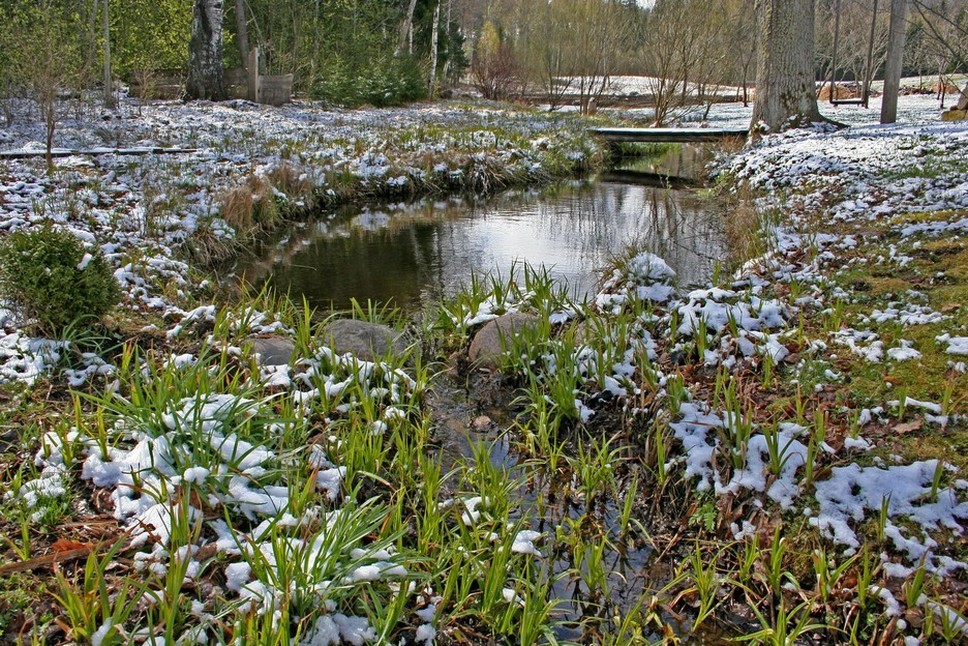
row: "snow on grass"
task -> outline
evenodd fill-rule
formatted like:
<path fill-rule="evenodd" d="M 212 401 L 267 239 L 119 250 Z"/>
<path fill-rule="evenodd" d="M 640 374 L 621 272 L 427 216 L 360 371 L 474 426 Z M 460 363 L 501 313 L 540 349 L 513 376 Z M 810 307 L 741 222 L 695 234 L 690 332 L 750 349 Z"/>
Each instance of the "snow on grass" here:
<path fill-rule="evenodd" d="M 968 200 L 963 152 L 968 140 L 968 124 L 903 123 L 893 126 L 856 126 L 842 132 L 802 131 L 767 137 L 726 163 L 726 171 L 760 189 L 777 193 L 785 216 L 783 228 L 776 228 L 772 266 L 790 262 L 776 278 L 792 277 L 822 286 L 822 275 L 843 268 L 845 253 L 857 247 L 860 236 L 828 234 L 799 235 L 796 229 L 810 230 L 817 225 L 809 217 L 824 213 L 825 221 L 853 225 L 871 221 L 884 221 L 902 237 L 959 236 Z M 885 534 L 904 561 L 913 565 L 924 559 L 929 568 L 944 574 L 963 568 L 965 564 L 937 552 L 940 546 L 932 534 L 948 531 L 961 536 L 968 513 L 963 491 L 955 487 L 937 487 L 938 460 L 928 460 L 888 467 L 849 464 L 832 468 L 830 475 L 813 483 L 819 510 L 810 520 L 825 536 L 854 550 L 860 547 L 857 525 L 879 512 L 883 501 L 888 506 Z M 887 347 L 878 326 L 900 325 L 907 329 L 948 323 L 952 319 L 923 303 L 924 295 L 913 291 L 855 319 L 856 327 L 841 325 L 829 337 L 865 361 L 918 361 L 924 356 L 912 340 L 894 337 L 894 347 Z M 822 307 L 834 298 L 850 304 L 858 295 L 826 288 L 803 301 L 804 307 Z M 931 420 L 941 420 L 942 406 L 909 398 L 885 403 L 891 406 L 923 409 Z M 959 354 L 965 339 L 954 332 L 937 336 L 937 341 L 949 354 Z M 889 255 L 878 260 L 903 269 L 913 261 L 892 244 Z M 698 455 L 709 453 L 709 444 L 690 439 L 704 434 L 696 428 L 691 434 L 680 433 Z M 938 214 L 926 223 L 895 225 L 906 214 Z M 845 438 L 844 446 L 870 450 L 870 443 Z M 817 339 L 810 344 L 823 352 L 827 346 L 826 339 Z M 692 471 L 709 473 L 709 466 L 693 466 Z M 802 445 L 793 453 L 795 462 L 803 456 Z M 758 478 L 765 472 L 760 464 L 753 471 Z M 749 444 L 754 446 L 760 436 L 754 435 Z"/>
<path fill-rule="evenodd" d="M 330 427 L 361 407 L 360 392 L 376 407 L 358 423 L 369 439 L 391 432 L 419 384 L 403 370 L 318 348 L 286 366 L 262 367 L 238 393 L 211 388 L 176 395 L 155 408 L 117 396 L 108 437 L 67 436 L 80 455 L 82 481 L 109 491 L 115 514 L 134 538 L 136 564 L 161 577 L 179 560 L 188 562 L 187 578 L 201 572 L 198 549 L 214 544 L 233 603 L 276 622 L 287 602 L 314 616 L 301 644 L 365 643 L 378 637 L 369 619 L 349 614 L 346 589 L 396 581 L 411 576 L 408 560 L 379 535 L 386 510 L 354 506 L 342 486 L 352 467 L 339 464 L 340 445 Z M 141 144 L 192 145 L 199 151 L 179 159 L 124 159 L 110 155 L 65 163 L 63 174 L 50 177 L 35 162 L 5 162 L 0 177 L 0 230 L 12 231 L 51 219 L 100 244 L 126 294 L 126 307 L 155 311 L 171 323 L 164 336 L 171 343 L 195 340 L 237 359 L 242 352 L 210 331 L 221 323 L 219 309 L 191 301 L 191 293 L 207 293 L 177 252 L 199 232 L 228 240 L 238 233 L 217 215 L 220 196 L 255 164 L 264 175 L 281 163 L 280 147 L 292 147 L 289 162 L 318 189 L 335 196 L 341 172 L 370 187 L 398 188 L 433 173 L 437 180 L 480 173 L 489 164 L 508 164 L 524 153 L 523 168 L 535 178 L 536 151 L 554 145 L 562 124 L 542 116 L 510 118 L 501 109 L 483 113 L 444 105 L 346 114 L 297 105 L 278 110 L 234 102 L 217 105 L 156 104 L 123 124 L 108 120 Z M 670 426 L 682 452 L 667 465 L 714 494 L 758 494 L 784 507 L 818 507 L 810 519 L 824 535 L 850 549 L 858 547 L 860 526 L 886 505 L 885 535 L 906 564 L 922 561 L 939 574 L 955 572 L 965 565 L 939 552 L 937 532 L 961 533 L 968 513 L 962 485 L 940 486 L 936 459 L 886 467 L 862 465 L 869 442 L 846 438 L 838 466 L 818 475 L 811 488 L 802 480 L 812 448 L 801 425 L 755 425 L 735 464 L 723 459 L 732 414 L 690 396 L 687 391 Z M 833 300 L 848 301 L 853 295 L 829 287 L 826 276 L 863 235 L 803 232 L 799 215 L 774 228 L 771 253 L 744 266 L 727 288 L 680 289 L 668 264 L 652 254 L 639 254 L 610 276 L 596 302 L 598 312 L 618 317 L 642 302 L 649 308 L 628 327 L 630 348 L 599 367 L 585 347 L 575 349 L 587 372 L 603 372 L 600 387 L 619 400 L 634 393 L 635 350 L 656 361 L 661 335 L 679 337 L 674 351 L 685 354 L 708 342 L 702 363 L 732 367 L 785 360 L 796 315 L 833 311 Z M 968 139 L 968 126 L 919 123 L 889 127 L 862 126 L 840 134 L 818 130 L 769 136 L 728 163 L 725 171 L 759 189 L 778 191 L 771 204 L 791 212 L 829 212 L 838 223 L 890 221 L 899 236 L 959 236 L 968 194 L 959 160 Z M 807 339 L 804 352 L 821 355 L 838 342 L 870 361 L 918 359 L 905 340 L 887 349 L 880 333 L 861 324 L 943 325 L 950 320 L 908 294 L 821 339 Z M 68 349 L 7 324 L 0 340 L 0 374 L 4 380 L 30 380 L 51 371 Z M 50 436 L 36 458 L 40 473 L 16 492 L 29 504 L 67 493 L 67 446 Z M 465 328 L 521 305 L 505 292 L 454 313 L 454 324 Z M 228 325 L 237 335 L 292 332 L 265 313 L 248 313 Z M 319 409 L 321 443 L 283 448 L 281 438 Z M 475 528 L 489 504 L 484 494 L 456 500 L 453 523 Z M 201 354 L 181 353 L 165 357 L 164 371 L 205 375 Z M 510 538 L 510 552 L 539 557 L 536 532 L 522 529 Z M 967 338 L 954 329 L 936 339 L 952 355 L 968 354 Z M 93 133 L 80 123 L 62 129 L 66 143 L 93 146 Z M 74 380 L 113 376 L 93 356 Z M 454 149 L 465 156 L 422 167 L 413 159 Z M 315 502 L 301 505 L 290 479 L 296 474 L 308 483 Z M 421 617 L 417 641 L 433 641 L 435 610 Z M 792 302 L 769 294 L 796 282 L 809 287 Z M 942 406 L 905 397 L 903 404 L 940 417 Z M 893 219 L 911 213 L 935 213 L 939 219 L 914 225 Z M 655 371 L 657 396 L 671 397 L 672 380 Z M 378 126 L 393 121 L 397 159 Z M 202 539 L 184 546 L 186 526 L 203 526 Z M 30 129 L 15 129 L 11 145 L 27 145 Z M 906 267 L 911 258 L 891 251 L 883 261 Z M 588 397 L 575 402 L 583 417 L 599 404 Z M 525 604 L 513 588 L 501 590 L 507 604 Z M 572 160 L 590 152 L 575 148 L 556 151 Z M 291 401 L 284 416 L 275 407 Z M 828 367 L 829 380 L 843 377 Z"/>
<path fill-rule="evenodd" d="M 945 352 L 949 354 L 958 355 L 968 355 L 968 336 L 952 336 L 949 332 L 936 337 L 936 340 L 940 343 L 946 344 Z"/>
<path fill-rule="evenodd" d="M 634 258 L 613 272 L 595 303 L 602 312 L 619 316 L 635 298 L 657 302 L 651 321 L 669 326 L 678 342 L 671 351 L 698 357 L 705 366 L 733 366 L 761 355 L 782 362 L 795 335 L 790 323 L 815 313 L 837 320 L 838 310 L 864 298 L 830 283 L 830 275 L 870 261 L 850 257 L 871 241 L 865 234 L 817 232 L 814 215 L 835 226 L 866 226 L 876 221 L 902 237 L 960 236 L 968 199 L 963 151 L 968 143 L 968 124 L 921 123 L 886 126 L 863 125 L 836 133 L 824 128 L 768 136 L 726 162 L 724 172 L 774 197 L 760 199 L 760 207 L 777 211 L 778 224 L 768 226 L 770 253 L 747 263 L 732 279 L 748 291 L 706 287 L 681 294 L 669 274 L 638 271 L 638 266 L 663 267 L 661 258 Z M 967 566 L 946 554 L 938 534 L 962 535 L 968 507 L 962 488 L 937 484 L 938 460 L 917 461 L 890 467 L 860 465 L 875 444 L 860 437 L 844 437 L 840 465 L 818 476 L 811 495 L 802 480 L 807 460 L 819 459 L 803 436 L 805 428 L 786 423 L 774 429 L 755 425 L 736 465 L 724 466 L 722 456 L 732 450 L 727 446 L 729 413 L 716 411 L 708 402 L 686 400 L 669 425 L 683 452 L 666 467 L 681 466 L 684 477 L 696 483 L 697 488 L 722 494 L 759 493 L 784 507 L 820 508 L 810 519 L 823 535 L 851 549 L 859 548 L 858 526 L 887 503 L 886 536 L 903 562 L 914 565 L 923 560 L 934 571 L 947 575 Z M 841 320 L 825 337 L 796 342 L 819 359 L 836 359 L 830 348 L 840 344 L 866 362 L 919 362 L 924 356 L 923 341 L 882 332 L 901 328 L 913 334 L 924 326 L 952 325 L 955 318 L 932 309 L 925 294 L 910 289 L 851 319 L 852 327 Z M 924 410 L 926 422 L 946 427 L 959 421 L 943 413 L 941 405 L 909 398 L 883 404 Z M 915 259 L 892 243 L 875 263 L 896 270 L 911 270 Z M 968 354 L 968 339 L 956 329 L 937 336 L 937 342 L 948 355 Z M 929 214 L 929 222 L 898 225 L 908 215 Z M 826 364 L 825 377 L 829 382 L 848 379 Z M 790 285 L 790 298 L 769 297 L 780 285 Z M 816 441 L 821 456 L 835 454 L 827 442 Z M 870 410 L 857 418 L 858 429 L 871 421 Z M 648 290 L 669 287 L 656 299 Z M 909 104 L 929 105 L 923 99 L 910 99 Z"/>
<path fill-rule="evenodd" d="M 929 530 L 947 529 L 961 535 L 963 531 L 962 522 L 968 518 L 968 503 L 959 501 L 959 494 L 954 488 L 936 489 L 932 486 L 938 469 L 945 467 L 935 459 L 904 465 L 883 468 L 877 467 L 862 467 L 856 464 L 833 468 L 830 478 L 816 483 L 816 498 L 819 504 L 818 514 L 809 520 L 821 533 L 839 543 L 855 549 L 860 547 L 860 541 L 851 524 L 861 522 L 869 512 L 878 512 L 883 504 L 887 504 L 887 514 L 890 519 L 900 518 L 914 523 L 925 532 Z M 889 521 L 885 533 L 912 564 L 924 559 L 931 570 L 942 568 L 946 571 L 968 567 L 964 564 L 931 554 L 937 543 L 928 535 L 905 535 L 905 530 Z"/>

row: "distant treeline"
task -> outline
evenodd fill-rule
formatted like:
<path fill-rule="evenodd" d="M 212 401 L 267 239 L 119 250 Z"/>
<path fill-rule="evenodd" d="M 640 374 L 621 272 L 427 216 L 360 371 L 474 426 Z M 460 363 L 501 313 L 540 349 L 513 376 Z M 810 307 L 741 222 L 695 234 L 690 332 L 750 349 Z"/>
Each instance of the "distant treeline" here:
<path fill-rule="evenodd" d="M 657 105 L 657 121 L 682 105 L 714 97 L 717 85 L 737 86 L 744 101 L 756 72 L 756 0 L 657 0 L 649 4 L 630 0 L 249 0 L 4 0 L 0 5 L 0 97 L 20 96 L 41 99 L 45 93 L 79 91 L 104 83 L 105 44 L 110 43 L 111 79 L 140 85 L 153 74 L 182 74 L 188 69 L 191 26 L 196 5 L 217 3 L 223 12 L 221 30 L 224 67 L 244 66 L 243 48 L 259 46 L 267 74 L 293 74 L 295 92 L 341 105 L 397 103 L 425 96 L 437 87 L 468 79 L 488 97 L 510 99 L 527 95 L 547 96 L 553 106 L 560 97 L 577 97 L 581 107 L 589 111 L 619 73 L 656 77 L 649 90 Z M 847 79 L 864 79 L 869 68 L 877 79 L 885 57 L 889 2 L 869 0 L 816 0 L 817 78 Z M 910 0 L 904 69 L 911 75 L 939 76 L 968 69 L 968 3 L 963 0 Z M 840 24 L 837 60 L 833 56 L 834 24 Z"/>
<path fill-rule="evenodd" d="M 456 80 L 467 66 L 460 27 L 448 2 L 429 0 L 221 0 L 225 15 L 221 26 L 225 68 L 241 67 L 244 61 L 239 45 L 242 41 L 261 49 L 266 73 L 293 74 L 296 92 L 349 104 L 380 98 L 386 102 L 427 94 L 432 59 L 435 63 L 434 78 Z M 0 96 L 34 94 L 34 75 L 54 75 L 64 91 L 88 88 L 102 82 L 106 39 L 109 34 L 112 78 L 126 82 L 138 82 L 145 73 L 186 72 L 189 61 L 189 41 L 195 0 L 5 0 L 0 5 Z M 437 14 L 436 55 L 432 55 L 430 42 Z M 57 69 L 43 70 L 40 61 L 51 63 Z"/>

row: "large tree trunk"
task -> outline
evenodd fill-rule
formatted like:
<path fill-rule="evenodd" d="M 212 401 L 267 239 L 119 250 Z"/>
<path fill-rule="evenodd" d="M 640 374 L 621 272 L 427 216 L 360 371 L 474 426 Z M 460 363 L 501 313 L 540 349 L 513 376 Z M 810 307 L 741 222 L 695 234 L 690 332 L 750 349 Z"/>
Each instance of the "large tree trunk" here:
<path fill-rule="evenodd" d="M 892 0 L 891 5 L 891 14 L 884 75 L 884 86 L 880 119 L 880 123 L 885 124 L 895 123 L 897 116 L 897 106 L 900 83 L 903 67 L 903 59 L 906 29 L 907 0 Z"/>
<path fill-rule="evenodd" d="M 814 0 L 756 0 L 756 11 L 758 15 L 760 41 L 755 100 L 751 129 L 777 132 L 783 128 L 804 125 L 822 120 L 817 104 L 814 67 Z"/>
<path fill-rule="evenodd" d="M 223 68 L 222 57 L 222 38 L 223 0 L 195 0 L 189 56 L 189 72 L 186 87 L 186 98 L 220 100 L 224 98 Z"/>

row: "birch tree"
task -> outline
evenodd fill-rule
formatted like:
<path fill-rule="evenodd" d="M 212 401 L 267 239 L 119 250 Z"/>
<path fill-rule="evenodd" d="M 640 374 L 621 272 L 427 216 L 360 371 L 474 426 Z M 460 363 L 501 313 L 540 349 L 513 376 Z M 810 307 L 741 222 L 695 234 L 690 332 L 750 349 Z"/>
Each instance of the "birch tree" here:
<path fill-rule="evenodd" d="M 195 0 L 189 51 L 189 71 L 186 87 L 186 98 L 218 100 L 224 98 L 223 66 L 222 23 L 224 9 L 223 0 Z"/>

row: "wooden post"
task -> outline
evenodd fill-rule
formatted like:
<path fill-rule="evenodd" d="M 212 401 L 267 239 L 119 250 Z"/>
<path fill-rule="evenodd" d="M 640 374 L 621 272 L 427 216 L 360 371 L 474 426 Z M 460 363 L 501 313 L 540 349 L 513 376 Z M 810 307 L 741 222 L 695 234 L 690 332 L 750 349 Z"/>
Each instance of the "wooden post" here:
<path fill-rule="evenodd" d="M 250 49 L 247 71 L 248 80 L 247 84 L 248 88 L 248 99 L 253 102 L 258 102 L 259 98 L 259 49 L 257 47 Z"/>
<path fill-rule="evenodd" d="M 891 6 L 890 23 L 887 48 L 887 57 L 885 67 L 885 73 L 880 122 L 884 124 L 896 123 L 897 105 L 903 60 L 903 55 L 906 27 L 907 0 L 891 0 Z"/>

